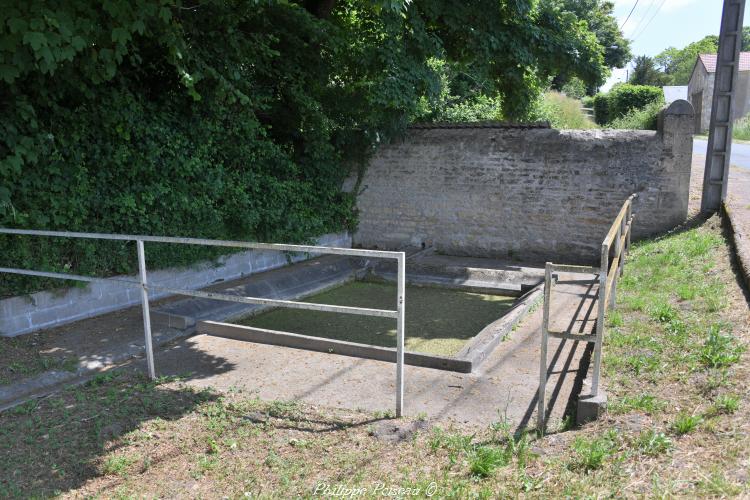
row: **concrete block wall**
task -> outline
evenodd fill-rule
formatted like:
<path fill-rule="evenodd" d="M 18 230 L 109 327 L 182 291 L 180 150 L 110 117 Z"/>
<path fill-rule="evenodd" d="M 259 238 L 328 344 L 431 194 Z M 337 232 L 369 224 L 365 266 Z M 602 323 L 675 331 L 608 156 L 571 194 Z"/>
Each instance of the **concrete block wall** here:
<path fill-rule="evenodd" d="M 140 302 L 140 292 L 138 288 L 132 288 L 112 283 L 93 283 L 81 288 L 75 287 L 0 300 L 0 336 L 13 336 L 51 327 L 129 307 Z M 247 275 L 280 267 L 290 263 L 286 254 L 282 252 L 251 250 L 222 257 L 216 262 L 204 262 L 188 267 L 154 271 L 147 274 L 150 283 L 172 288 L 198 289 L 220 281 L 233 280 Z M 348 233 L 322 235 L 317 241 L 318 246 L 351 247 L 352 241 Z M 291 254 L 289 259 L 293 262 L 307 259 L 309 256 L 302 254 Z M 154 299 L 166 297 L 166 292 L 152 292 L 149 297 Z M 121 276 L 117 278 L 138 281 L 138 276 Z M 146 244 L 146 254 L 148 257 L 148 244 Z"/>
<path fill-rule="evenodd" d="M 531 262 L 596 263 L 601 242 L 626 197 L 636 192 L 634 235 L 640 237 L 670 229 L 686 220 L 692 149 L 693 110 L 688 101 L 677 100 L 661 113 L 658 131 L 608 130 L 561 130 L 512 126 L 411 128 L 401 141 L 382 146 L 371 160 L 360 185 L 357 202 L 361 220 L 353 244 L 388 249 L 406 246 L 431 246 L 446 254 L 502 258 Z"/>

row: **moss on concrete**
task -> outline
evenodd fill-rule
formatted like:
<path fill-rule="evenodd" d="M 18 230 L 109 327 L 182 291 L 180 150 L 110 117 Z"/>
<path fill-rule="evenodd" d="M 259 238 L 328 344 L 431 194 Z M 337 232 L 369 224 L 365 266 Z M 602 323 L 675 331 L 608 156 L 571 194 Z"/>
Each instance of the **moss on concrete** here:
<path fill-rule="evenodd" d="M 441 288 L 409 286 L 406 293 L 406 350 L 448 356 L 455 355 L 469 339 L 479 333 L 483 327 L 502 316 L 513 303 L 515 297 L 474 293 Z M 289 309 L 277 309 L 237 322 L 244 325 L 387 347 L 395 347 L 396 324 L 394 319 Z M 351 282 L 341 286 L 305 299 L 310 302 L 384 309 L 396 309 L 396 284 L 361 282 Z"/>

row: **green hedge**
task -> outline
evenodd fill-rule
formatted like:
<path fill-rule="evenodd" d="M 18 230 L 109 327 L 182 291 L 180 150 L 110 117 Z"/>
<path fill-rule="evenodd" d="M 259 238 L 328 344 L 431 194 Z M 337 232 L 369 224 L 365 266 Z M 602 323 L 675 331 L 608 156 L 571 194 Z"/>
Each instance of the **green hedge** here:
<path fill-rule="evenodd" d="M 651 103 L 657 102 L 664 103 L 663 92 L 660 87 L 642 85 L 620 84 L 615 86 L 607 93 L 601 93 L 596 95 L 593 102 L 595 118 L 596 122 L 601 125 L 605 125 L 614 120 L 622 117 L 629 113 L 631 110 L 640 109 Z"/>
<path fill-rule="evenodd" d="M 364 95 L 342 92 L 329 85 L 330 75 L 359 58 L 389 51 L 373 44 L 344 53 L 337 45 L 351 36 L 343 27 L 336 38 L 322 39 L 331 26 L 295 5 L 209 2 L 197 10 L 183 10 L 168 2 L 110 2 L 104 9 L 95 2 L 70 2 L 51 12 L 43 1 L 30 1 L 1 13 L 10 19 L 0 23 L 0 205 L 0 226 L 61 230 L 293 242 L 309 241 L 317 235 L 353 227 L 357 223 L 351 196 L 339 191 L 349 168 L 342 155 L 363 155 L 371 142 L 363 128 L 387 135 L 386 124 L 398 124 L 406 111 L 401 104 L 356 110 Z M 137 267 L 133 243 L 0 236 L 0 265 L 102 276 L 134 272 Z M 187 245 L 147 245 L 148 267 L 164 268 L 212 258 L 228 251 Z M 0 274 L 0 297 L 61 286 L 62 282 Z M 321 58 L 321 52 L 340 55 Z M 371 100 L 380 94 L 367 90 Z"/>

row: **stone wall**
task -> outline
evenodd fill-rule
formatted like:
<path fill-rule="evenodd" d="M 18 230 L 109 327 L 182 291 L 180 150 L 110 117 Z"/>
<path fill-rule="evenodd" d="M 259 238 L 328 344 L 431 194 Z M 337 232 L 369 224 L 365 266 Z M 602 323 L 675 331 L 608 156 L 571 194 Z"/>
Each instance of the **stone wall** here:
<path fill-rule="evenodd" d="M 0 336 L 13 336 L 55 326 L 117 310 L 140 303 L 140 292 L 138 288 L 126 287 L 113 283 L 92 283 L 85 287 L 43 292 L 0 300 Z M 168 269 L 148 272 L 148 281 L 152 284 L 172 288 L 197 289 L 222 281 L 237 279 L 247 275 L 280 267 L 294 261 L 306 260 L 311 255 L 297 254 L 288 259 L 284 252 L 251 250 L 222 257 L 216 262 L 206 262 L 183 268 Z M 324 235 L 317 240 L 318 245 L 336 247 L 351 247 L 351 237 L 346 233 Z M 154 299 L 167 296 L 165 292 L 153 292 L 148 295 Z M 117 278 L 138 281 L 138 276 L 121 276 Z"/>
<path fill-rule="evenodd" d="M 592 130 L 561 130 L 503 125 L 481 128 L 463 126 L 412 128 L 401 141 L 382 146 L 370 163 L 358 188 L 359 228 L 354 237 L 354 245 L 392 249 L 407 246 L 431 246 L 446 254 L 497 257 L 531 262 L 596 263 L 600 244 L 626 197 L 636 192 L 634 235 L 639 237 L 667 230 L 686 220 L 692 149 L 693 111 L 688 101 L 677 100 L 661 113 L 658 131 Z"/>

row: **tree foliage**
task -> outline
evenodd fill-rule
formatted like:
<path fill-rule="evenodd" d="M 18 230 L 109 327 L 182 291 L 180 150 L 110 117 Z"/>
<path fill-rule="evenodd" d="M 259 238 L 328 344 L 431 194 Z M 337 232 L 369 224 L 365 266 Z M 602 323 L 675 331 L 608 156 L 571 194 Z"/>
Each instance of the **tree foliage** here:
<path fill-rule="evenodd" d="M 602 49 L 604 58 L 603 63 L 605 69 L 595 80 L 589 79 L 584 79 L 589 93 L 593 94 L 609 75 L 610 69 L 624 67 L 631 57 L 630 42 L 623 34 L 613 13 L 614 3 L 608 0 L 564 0 L 564 9 L 573 13 L 576 17 L 585 21 L 588 27 L 594 34 L 598 43 Z M 562 73 L 555 80 L 555 87 L 560 89 L 574 77 L 573 75 Z"/>
<path fill-rule="evenodd" d="M 665 85 L 687 85 L 691 76 L 699 54 L 716 54 L 718 51 L 718 36 L 714 35 L 709 35 L 697 41 L 691 43 L 681 49 L 670 47 L 659 53 L 654 59 L 655 63 L 665 75 Z M 742 51 L 750 50 L 750 27 L 744 27 L 741 48 Z"/>
<path fill-rule="evenodd" d="M 661 69 L 665 76 L 666 85 L 687 85 L 697 60 L 698 54 L 716 54 L 718 49 L 718 37 L 713 35 L 709 35 L 698 41 L 689 44 L 685 47 L 681 49 L 670 47 L 658 54 L 654 59 L 656 63 Z"/>
<path fill-rule="evenodd" d="M 59 0 L 0 1 L 0 225 L 51 229 L 296 241 L 357 224 L 351 197 L 339 189 L 351 166 L 361 163 L 377 142 L 397 135 L 413 119 L 462 119 L 475 103 L 488 105 L 504 118 L 519 119 L 529 116 L 540 93 L 557 74 L 575 75 L 588 82 L 598 81 L 605 70 L 605 51 L 587 23 L 565 8 L 562 1 L 484 0 L 463 3 L 444 0 L 305 0 L 183 2 L 179 0 Z M 133 251 L 127 244 L 0 238 L 0 251 L 8 264 L 100 274 L 132 271 Z M 180 264 L 211 255 L 207 250 L 155 246 L 149 253 L 152 267 Z M 19 290 L 41 286 L 4 275 L 0 288 Z"/>
<path fill-rule="evenodd" d="M 659 71 L 655 65 L 654 59 L 644 55 L 638 56 L 633 60 L 633 68 L 630 74 L 629 83 L 636 85 L 643 85 L 660 86 L 664 85 L 667 80 L 664 74 Z"/>

